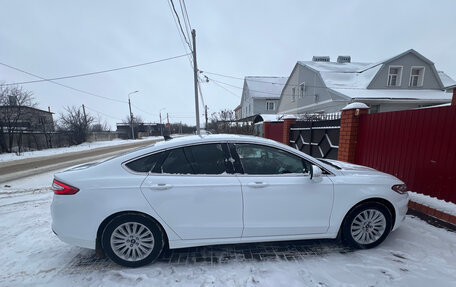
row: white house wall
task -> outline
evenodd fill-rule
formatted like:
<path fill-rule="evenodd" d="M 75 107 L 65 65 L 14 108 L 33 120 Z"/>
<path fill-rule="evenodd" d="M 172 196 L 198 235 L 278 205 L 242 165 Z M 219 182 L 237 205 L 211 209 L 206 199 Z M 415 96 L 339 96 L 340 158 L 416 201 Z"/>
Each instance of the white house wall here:
<path fill-rule="evenodd" d="M 326 87 L 320 76 L 314 71 L 304 66 L 297 64 L 294 69 L 287 84 L 282 92 L 281 98 L 278 110 L 278 113 L 290 113 L 288 114 L 307 112 L 322 112 L 320 111 L 329 112 L 338 111 L 339 106 L 343 107 L 349 100 L 329 91 Z M 305 83 L 304 97 L 300 98 L 299 86 L 301 83 Z M 293 101 L 292 92 L 292 88 L 296 88 L 296 92 L 295 101 Z M 335 107 L 335 111 L 332 107 Z"/>

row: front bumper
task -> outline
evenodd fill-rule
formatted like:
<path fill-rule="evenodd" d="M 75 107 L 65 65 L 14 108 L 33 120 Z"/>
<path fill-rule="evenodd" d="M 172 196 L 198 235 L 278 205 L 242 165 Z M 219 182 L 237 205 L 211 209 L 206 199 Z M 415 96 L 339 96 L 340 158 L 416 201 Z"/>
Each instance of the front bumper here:
<path fill-rule="evenodd" d="M 395 223 L 393 229 L 394 230 L 400 226 L 404 220 L 405 220 L 408 209 L 409 195 L 407 194 L 409 193 L 405 194 L 404 195 L 400 200 L 395 203 L 396 214 L 396 218 Z"/>

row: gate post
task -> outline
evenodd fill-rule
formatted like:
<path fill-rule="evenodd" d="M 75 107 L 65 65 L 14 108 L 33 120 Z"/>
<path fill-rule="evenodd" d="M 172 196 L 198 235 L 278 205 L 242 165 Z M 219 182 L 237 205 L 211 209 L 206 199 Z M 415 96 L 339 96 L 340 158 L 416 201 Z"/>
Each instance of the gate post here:
<path fill-rule="evenodd" d="M 291 115 L 290 115 L 283 117 L 283 134 L 282 143 L 289 146 L 290 144 L 290 125 L 296 122 L 296 117 Z"/>
<path fill-rule="evenodd" d="M 368 113 L 369 107 L 363 103 L 354 102 L 348 105 L 342 109 L 339 141 L 338 160 L 347 162 L 351 163 L 355 163 L 355 158 L 357 138 L 358 134 L 359 120 L 361 115 Z"/>
<path fill-rule="evenodd" d="M 269 134 L 271 122 L 267 122 L 263 121 L 263 138 L 265 138 L 269 139 L 270 137 L 270 132 Z"/>
<path fill-rule="evenodd" d="M 451 105 L 456 107 L 456 86 L 454 89 L 453 87 L 453 92 L 452 103 Z"/>

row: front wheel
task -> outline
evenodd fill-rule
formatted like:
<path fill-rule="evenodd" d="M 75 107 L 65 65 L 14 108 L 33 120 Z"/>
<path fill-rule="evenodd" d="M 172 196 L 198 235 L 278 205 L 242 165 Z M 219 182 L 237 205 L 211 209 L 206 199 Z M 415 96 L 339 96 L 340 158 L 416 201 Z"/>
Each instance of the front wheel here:
<path fill-rule="evenodd" d="M 388 208 L 382 204 L 374 202 L 370 202 L 359 205 L 349 212 L 343 224 L 343 238 L 345 242 L 352 247 L 364 249 L 372 248 L 379 245 L 380 243 L 384 241 L 390 232 L 392 227 L 392 216 Z"/>
<path fill-rule="evenodd" d="M 162 251 L 164 246 L 164 239 L 163 232 L 157 224 L 145 216 L 137 214 L 123 214 L 116 217 L 108 223 L 102 235 L 102 247 L 108 257 L 117 264 L 128 267 L 138 267 L 143 266 L 152 262 L 158 258 Z"/>

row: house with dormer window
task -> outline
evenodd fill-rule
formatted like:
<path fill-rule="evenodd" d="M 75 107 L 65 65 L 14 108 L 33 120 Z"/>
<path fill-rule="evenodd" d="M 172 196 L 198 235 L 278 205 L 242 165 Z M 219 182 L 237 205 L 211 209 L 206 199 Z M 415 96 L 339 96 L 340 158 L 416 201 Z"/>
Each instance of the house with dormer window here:
<path fill-rule="evenodd" d="M 350 56 L 339 56 L 336 62 L 331 62 L 328 56 L 314 56 L 311 61 L 300 61 L 296 64 L 282 90 L 277 112 L 282 114 L 323 113 L 338 112 L 346 105 L 353 102 L 361 102 L 370 106 L 371 113 L 403 110 L 450 103 L 453 95 L 447 92 L 447 88 L 456 84 L 454 80 L 443 72 L 436 70 L 434 63 L 416 51 L 412 49 L 393 57 L 376 63 L 368 63 L 352 62 Z"/>

